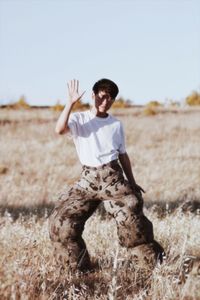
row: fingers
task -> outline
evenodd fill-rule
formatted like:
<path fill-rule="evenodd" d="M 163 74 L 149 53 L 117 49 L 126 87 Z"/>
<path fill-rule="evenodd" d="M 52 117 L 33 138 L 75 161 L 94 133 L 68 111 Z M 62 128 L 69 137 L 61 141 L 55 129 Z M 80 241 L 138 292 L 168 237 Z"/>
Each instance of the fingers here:
<path fill-rule="evenodd" d="M 70 81 L 70 91 L 73 92 L 74 92 L 75 79 L 74 79 Z"/>
<path fill-rule="evenodd" d="M 69 92 L 70 92 L 70 88 L 69 83 L 67 83 L 68 91 Z"/>
<path fill-rule="evenodd" d="M 78 94 L 79 86 L 79 81 L 75 79 L 72 80 L 71 79 L 69 83 L 67 83 L 68 89 L 69 91 L 73 93 L 73 92 L 77 92 Z"/>
<path fill-rule="evenodd" d="M 85 91 L 80 94 L 79 91 L 79 80 L 74 79 L 72 80 L 71 80 L 67 83 L 68 89 L 69 98 L 71 103 L 75 103 L 77 101 L 81 100 L 81 99 L 85 93 L 87 91 Z"/>
<path fill-rule="evenodd" d="M 79 81 L 77 79 L 76 87 L 76 91 L 78 94 L 79 85 Z"/>

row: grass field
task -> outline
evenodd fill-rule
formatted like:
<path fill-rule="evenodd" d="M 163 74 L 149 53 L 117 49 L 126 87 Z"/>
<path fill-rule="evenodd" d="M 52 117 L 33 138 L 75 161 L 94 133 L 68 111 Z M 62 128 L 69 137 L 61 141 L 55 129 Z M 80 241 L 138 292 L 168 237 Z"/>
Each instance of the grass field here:
<path fill-rule="evenodd" d="M 163 245 L 166 251 L 166 258 L 163 264 L 156 267 L 151 277 L 147 278 L 140 271 L 135 269 L 133 264 L 123 264 L 124 261 L 130 261 L 131 253 L 118 245 L 115 225 L 113 220 L 108 218 L 97 211 L 87 222 L 85 227 L 84 236 L 90 254 L 94 263 L 97 267 L 95 272 L 87 275 L 75 274 L 68 272 L 62 274 L 55 264 L 52 245 L 48 235 L 48 216 L 53 207 L 59 192 L 68 185 L 78 179 L 81 166 L 77 158 L 73 142 L 69 136 L 58 136 L 54 131 L 55 123 L 60 113 L 47 109 L 16 110 L 0 109 L 0 213 L 0 299 L 147 299 L 196 299 L 200 299 L 200 275 L 199 271 L 200 253 L 199 217 L 200 209 L 200 109 L 178 108 L 160 110 L 154 115 L 145 115 L 142 108 L 130 109 L 112 111 L 123 123 L 125 127 L 127 151 L 130 157 L 136 182 L 144 188 L 145 213 L 154 225 L 155 238 Z M 191 271 L 188 276 L 184 275 L 184 262 L 190 257 L 190 267 Z"/>

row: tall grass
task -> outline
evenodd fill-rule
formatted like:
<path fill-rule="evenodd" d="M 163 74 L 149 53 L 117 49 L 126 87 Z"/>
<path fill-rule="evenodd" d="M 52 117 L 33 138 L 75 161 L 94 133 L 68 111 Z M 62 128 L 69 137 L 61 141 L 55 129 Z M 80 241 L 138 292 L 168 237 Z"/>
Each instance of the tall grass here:
<path fill-rule="evenodd" d="M 166 251 L 166 259 L 162 265 L 157 265 L 151 277 L 147 276 L 135 267 L 130 250 L 120 247 L 118 243 L 115 224 L 113 220 L 101 215 L 97 212 L 87 221 L 83 235 L 93 262 L 96 267 L 94 272 L 84 275 L 79 273 L 73 274 L 67 269 L 62 272 L 61 266 L 57 266 L 54 260 L 52 246 L 48 234 L 48 216 L 57 198 L 59 192 L 78 178 L 81 168 L 76 155 L 72 139 L 68 136 L 57 136 L 54 132 L 55 123 L 59 113 L 54 111 L 44 110 L 12 111 L 3 109 L 0 113 L 0 185 L 1 189 L 0 200 L 0 299 L 132 299 L 200 299 L 200 290 L 198 274 L 192 271 L 185 279 L 183 272 L 184 260 L 188 255 L 195 258 L 197 262 L 200 255 L 200 246 L 199 229 L 200 222 L 198 209 L 192 213 L 186 209 L 191 210 L 193 203 L 199 203 L 200 199 L 199 181 L 200 177 L 199 161 L 200 157 L 200 139 L 199 135 L 200 125 L 200 112 L 196 110 L 161 111 L 153 116 L 145 116 L 142 111 L 131 109 L 113 111 L 122 121 L 125 127 L 127 148 L 131 161 L 136 180 L 146 191 L 144 196 L 145 204 L 145 213 L 154 225 L 155 238 L 163 245 Z M 178 202 L 178 208 L 172 211 L 172 207 Z M 185 204 L 186 212 L 182 212 Z"/>

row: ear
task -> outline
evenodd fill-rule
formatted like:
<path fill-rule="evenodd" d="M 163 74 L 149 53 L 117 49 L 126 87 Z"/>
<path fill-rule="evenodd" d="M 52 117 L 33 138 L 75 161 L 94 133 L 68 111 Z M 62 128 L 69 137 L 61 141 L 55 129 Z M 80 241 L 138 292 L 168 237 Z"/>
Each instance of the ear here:
<path fill-rule="evenodd" d="M 92 93 L 92 99 L 94 100 L 95 99 L 95 95 L 93 91 Z"/>

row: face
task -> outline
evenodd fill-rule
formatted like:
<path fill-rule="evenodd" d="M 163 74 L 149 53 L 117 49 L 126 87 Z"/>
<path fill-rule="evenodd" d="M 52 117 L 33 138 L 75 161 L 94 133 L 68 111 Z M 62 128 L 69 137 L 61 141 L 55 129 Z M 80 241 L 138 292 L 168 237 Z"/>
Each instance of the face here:
<path fill-rule="evenodd" d="M 106 113 L 110 108 L 112 105 L 114 101 L 115 100 L 111 98 L 110 94 L 105 92 L 106 91 L 99 91 L 97 95 L 93 94 L 93 98 L 95 102 L 95 106 L 98 111 L 102 113 Z"/>

